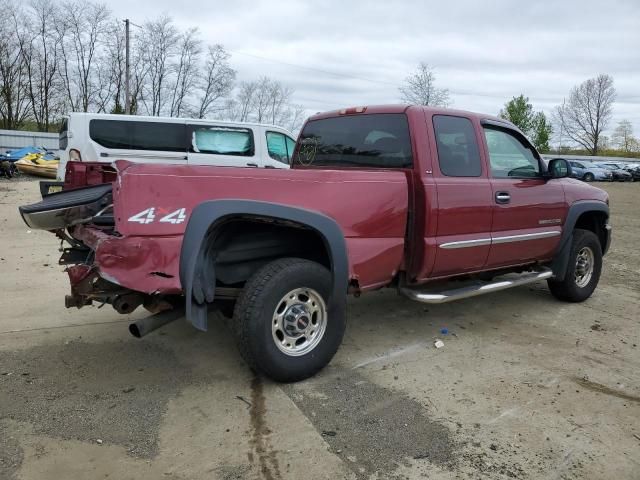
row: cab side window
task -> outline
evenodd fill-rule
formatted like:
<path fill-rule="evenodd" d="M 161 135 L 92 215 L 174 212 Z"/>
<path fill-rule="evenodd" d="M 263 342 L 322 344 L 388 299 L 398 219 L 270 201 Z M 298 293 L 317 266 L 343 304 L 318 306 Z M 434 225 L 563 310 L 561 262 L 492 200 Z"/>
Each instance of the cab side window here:
<path fill-rule="evenodd" d="M 540 166 L 537 158 L 531 146 L 527 144 L 515 135 L 505 130 L 484 126 L 484 132 L 488 148 L 492 177 L 497 178 L 524 177 L 524 178 L 537 177 L 540 175 Z"/>
<path fill-rule="evenodd" d="M 479 177 L 482 173 L 482 169 L 478 146 L 472 122 L 468 118 L 445 115 L 434 115 L 433 120 L 440 170 L 443 175 L 454 177 Z"/>
<path fill-rule="evenodd" d="M 295 146 L 295 142 L 287 136 L 281 133 L 275 132 L 266 132 L 267 149 L 270 157 L 275 160 L 289 166 L 291 157 L 293 153 L 293 147 Z"/>

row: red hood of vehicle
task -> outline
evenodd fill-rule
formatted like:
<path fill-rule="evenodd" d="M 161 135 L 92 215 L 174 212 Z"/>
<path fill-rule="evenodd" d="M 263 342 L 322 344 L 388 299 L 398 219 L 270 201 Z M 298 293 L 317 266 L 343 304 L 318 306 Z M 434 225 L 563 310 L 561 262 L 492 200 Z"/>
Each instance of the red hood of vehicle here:
<path fill-rule="evenodd" d="M 565 192 L 565 197 L 568 204 L 570 205 L 578 201 L 591 200 L 595 200 L 607 203 L 609 198 L 607 192 L 599 188 L 576 179 L 570 178 L 566 178 L 562 180 Z"/>

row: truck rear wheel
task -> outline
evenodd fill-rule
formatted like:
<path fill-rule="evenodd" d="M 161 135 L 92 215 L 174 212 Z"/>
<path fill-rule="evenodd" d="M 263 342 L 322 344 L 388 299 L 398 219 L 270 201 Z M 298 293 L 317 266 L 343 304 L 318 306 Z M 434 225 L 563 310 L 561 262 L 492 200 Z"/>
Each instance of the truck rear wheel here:
<path fill-rule="evenodd" d="M 564 280 L 559 281 L 553 280 L 548 280 L 548 285 L 551 292 L 558 299 L 571 302 L 581 302 L 590 297 L 597 286 L 602 268 L 602 253 L 600 243 L 597 236 L 591 231 L 580 229 L 574 229 L 573 239 L 567 271 Z"/>
<path fill-rule="evenodd" d="M 341 343 L 346 325 L 344 306 L 340 311 L 328 311 L 328 301 L 332 285 L 331 273 L 320 264 L 300 258 L 284 258 L 273 261 L 261 268 L 248 280 L 237 302 L 234 314 L 234 331 L 241 355 L 251 368 L 277 381 L 286 382 L 298 381 L 312 376 L 329 363 Z"/>

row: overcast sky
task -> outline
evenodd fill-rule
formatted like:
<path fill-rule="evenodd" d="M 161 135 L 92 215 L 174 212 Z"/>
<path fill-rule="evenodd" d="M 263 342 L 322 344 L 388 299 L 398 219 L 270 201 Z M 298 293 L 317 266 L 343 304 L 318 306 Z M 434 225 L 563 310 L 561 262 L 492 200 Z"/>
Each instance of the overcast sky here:
<path fill-rule="evenodd" d="M 141 23 L 166 11 L 180 27 L 198 27 L 205 42 L 222 44 L 232 55 L 231 62 L 241 81 L 267 75 L 295 88 L 294 102 L 305 105 L 312 112 L 340 108 L 344 106 L 399 102 L 398 87 L 422 60 L 435 68 L 438 87 L 449 88 L 454 108 L 496 114 L 508 99 L 521 93 L 529 97 L 535 108 L 548 113 L 568 95 L 572 86 L 600 73 L 613 75 L 617 96 L 611 130 L 621 118 L 633 121 L 635 135 L 640 136 L 640 0 L 576 1 L 478 1 L 474 0 L 424 1 L 375 1 L 325 0 L 321 2 L 282 0 L 263 1 L 175 0 L 112 0 L 107 2 L 117 16 Z"/>

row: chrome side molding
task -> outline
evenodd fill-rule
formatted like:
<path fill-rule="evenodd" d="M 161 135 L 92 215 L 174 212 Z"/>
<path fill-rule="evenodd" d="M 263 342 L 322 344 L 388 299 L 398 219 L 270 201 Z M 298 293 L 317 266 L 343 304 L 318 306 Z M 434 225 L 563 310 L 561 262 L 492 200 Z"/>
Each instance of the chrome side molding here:
<path fill-rule="evenodd" d="M 561 235 L 561 231 L 557 230 L 548 231 L 524 234 L 487 238 L 448 242 L 441 244 L 438 248 L 450 249 L 466 248 L 494 244 L 498 244 L 516 242 L 554 237 Z"/>

